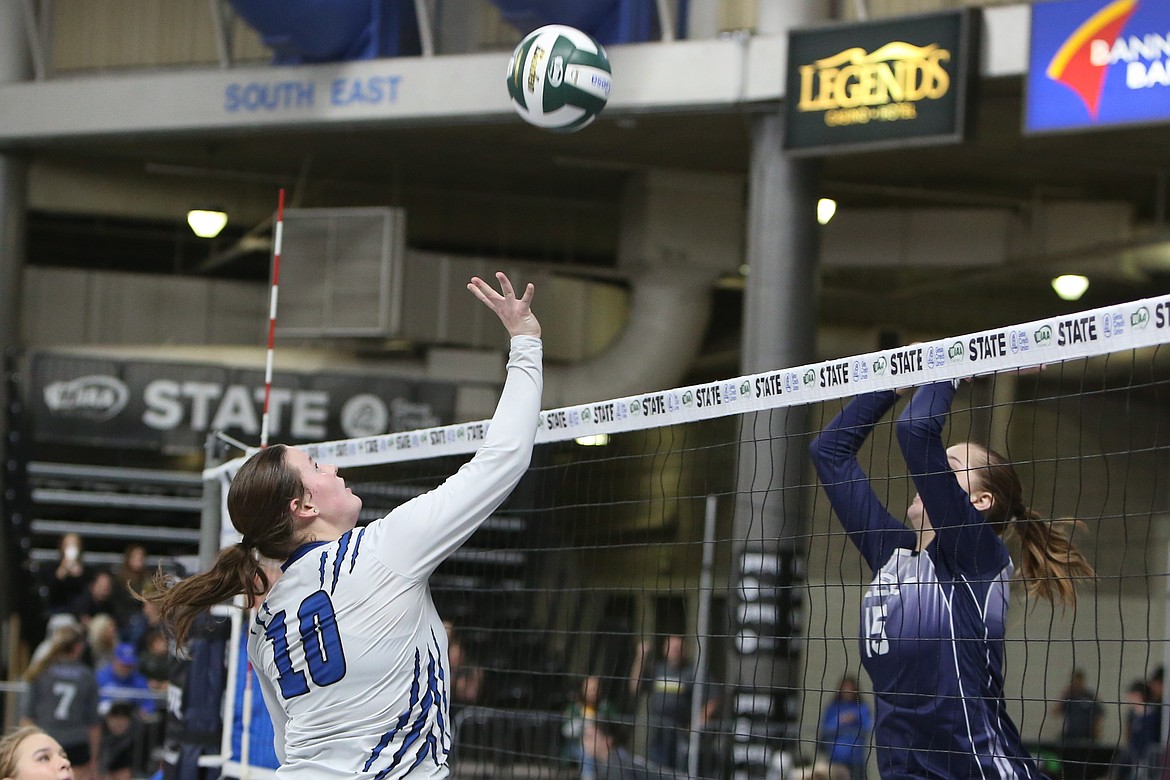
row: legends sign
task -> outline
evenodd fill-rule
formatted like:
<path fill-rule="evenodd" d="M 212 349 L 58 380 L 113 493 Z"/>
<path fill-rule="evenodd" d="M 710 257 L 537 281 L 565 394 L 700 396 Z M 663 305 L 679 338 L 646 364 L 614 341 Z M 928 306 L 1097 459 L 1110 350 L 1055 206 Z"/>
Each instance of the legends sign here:
<path fill-rule="evenodd" d="M 976 57 L 977 11 L 966 11 L 901 18 L 890 22 L 851 24 L 791 31 L 789 41 L 786 98 L 785 150 L 792 155 L 806 155 L 897 146 L 959 142 L 964 138 L 969 84 Z"/>

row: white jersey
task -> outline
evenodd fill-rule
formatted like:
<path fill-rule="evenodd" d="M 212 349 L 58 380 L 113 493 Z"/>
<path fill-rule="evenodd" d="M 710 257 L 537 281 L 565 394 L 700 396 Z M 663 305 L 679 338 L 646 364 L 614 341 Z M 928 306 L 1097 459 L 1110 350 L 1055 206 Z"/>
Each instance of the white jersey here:
<path fill-rule="evenodd" d="M 432 601 L 428 579 L 439 564 L 470 537 L 484 519 L 505 500 L 528 468 L 539 415 L 542 376 L 540 339 L 512 337 L 506 384 L 482 447 L 468 463 L 436 489 L 405 504 L 363 528 L 356 528 L 335 541 L 304 545 L 285 563 L 283 572 L 256 613 L 247 645 L 274 728 L 279 778 L 447 778 L 447 758 L 451 745 L 449 707 L 450 673 L 444 627 Z"/>

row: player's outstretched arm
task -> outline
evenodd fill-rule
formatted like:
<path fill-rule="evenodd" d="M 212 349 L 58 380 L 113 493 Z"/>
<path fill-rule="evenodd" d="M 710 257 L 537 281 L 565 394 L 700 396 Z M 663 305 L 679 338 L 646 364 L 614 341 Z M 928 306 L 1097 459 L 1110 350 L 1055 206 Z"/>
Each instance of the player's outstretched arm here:
<path fill-rule="evenodd" d="M 507 276 L 498 272 L 499 292 L 481 279 L 474 278 L 468 286 L 472 293 L 497 314 L 511 337 L 506 381 L 484 441 L 474 457 L 439 487 L 396 508 L 388 517 L 367 526 L 368 540 L 386 565 L 410 577 L 425 578 L 472 534 L 482 521 L 506 499 L 529 466 L 538 422 L 543 382 L 541 328 L 530 307 L 534 292 L 533 285 L 527 285 L 523 296 L 517 297 Z"/>
<path fill-rule="evenodd" d="M 857 458 L 857 454 L 876 424 L 895 404 L 897 397 L 894 392 L 885 391 L 865 394 L 852 399 L 810 444 L 810 455 L 830 503 L 851 540 L 874 571 L 880 568 L 896 548 L 913 548 L 914 534 L 891 515 L 873 489 Z"/>
<path fill-rule="evenodd" d="M 495 312 L 511 336 L 529 336 L 541 338 L 541 327 L 530 306 L 534 293 L 534 287 L 531 283 L 527 284 L 523 296 L 517 297 L 510 281 L 502 271 L 495 274 L 502 290 L 498 293 L 490 284 L 478 277 L 473 277 L 466 287 L 490 309 Z"/>

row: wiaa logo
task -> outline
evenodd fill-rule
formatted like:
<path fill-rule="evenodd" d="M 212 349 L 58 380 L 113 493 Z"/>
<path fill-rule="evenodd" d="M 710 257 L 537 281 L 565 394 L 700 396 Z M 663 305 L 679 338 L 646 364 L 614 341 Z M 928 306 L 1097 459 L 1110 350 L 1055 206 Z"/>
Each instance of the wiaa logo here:
<path fill-rule="evenodd" d="M 1044 347 L 1050 346 L 1052 339 L 1052 332 L 1053 330 L 1051 325 L 1043 325 L 1034 334 L 1034 340 L 1037 346 Z"/>
<path fill-rule="evenodd" d="M 115 377 L 104 375 L 89 375 L 66 381 L 53 382 L 44 388 L 44 398 L 47 408 L 55 415 L 78 417 L 97 422 L 105 421 L 113 418 L 126 407 L 129 399 L 129 391 L 125 383 Z"/>
<path fill-rule="evenodd" d="M 1148 309 L 1143 306 L 1134 311 L 1130 317 L 1131 326 L 1135 329 L 1144 329 L 1150 320 L 1150 314 Z"/>
<path fill-rule="evenodd" d="M 872 368 L 874 375 L 884 375 L 888 364 L 886 357 L 880 357 L 873 362 Z"/>

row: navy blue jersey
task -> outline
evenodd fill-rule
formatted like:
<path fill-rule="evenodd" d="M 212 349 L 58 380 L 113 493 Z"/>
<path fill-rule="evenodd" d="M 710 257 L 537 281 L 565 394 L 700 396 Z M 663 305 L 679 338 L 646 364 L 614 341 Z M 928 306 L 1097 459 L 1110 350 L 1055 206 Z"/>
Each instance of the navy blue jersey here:
<path fill-rule="evenodd" d="M 1003 697 L 1004 631 L 1013 566 L 1007 549 L 971 502 L 949 466 L 941 433 L 954 392 L 953 384 L 946 382 L 919 388 L 897 423 L 897 439 L 936 536 L 921 554 L 916 551 L 917 534 L 891 515 L 873 491 L 856 455 L 877 421 L 893 406 L 898 397 L 892 390 L 855 397 L 812 443 L 811 454 L 827 495 L 849 537 L 875 574 L 862 603 L 860 643 L 863 663 L 874 687 L 877 714 L 874 738 L 881 776 L 905 778 L 1039 778 L 1005 709 Z"/>

